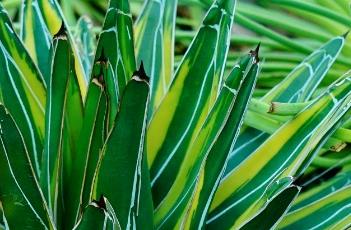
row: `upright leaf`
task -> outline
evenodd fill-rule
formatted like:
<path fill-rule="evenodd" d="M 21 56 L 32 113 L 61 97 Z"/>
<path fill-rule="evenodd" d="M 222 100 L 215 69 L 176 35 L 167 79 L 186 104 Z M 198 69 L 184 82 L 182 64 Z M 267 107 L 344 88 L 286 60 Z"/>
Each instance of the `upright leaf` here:
<path fill-rule="evenodd" d="M 1 68 L 0 67 L 1 75 L 0 79 L 1 85 L 1 93 L 3 102 L 10 112 L 15 120 L 24 136 L 24 140 L 37 175 L 39 177 L 40 167 L 40 163 L 42 151 L 42 144 L 44 137 L 44 114 L 46 99 L 45 83 L 42 76 L 15 32 L 8 16 L 4 10 L 0 5 L 0 38 L 1 42 L 0 46 L 1 52 L 0 56 Z"/>
<path fill-rule="evenodd" d="M 149 111 L 150 117 L 157 108 L 167 91 L 173 76 L 173 70 L 174 66 L 173 62 L 174 52 L 174 35 L 175 23 L 177 0 L 164 0 L 158 1 L 152 0 L 148 0 L 145 5 L 135 25 L 136 45 L 136 54 L 138 63 L 144 62 L 146 74 L 150 76 L 151 92 L 150 109 Z"/>
<path fill-rule="evenodd" d="M 195 139 L 204 122 L 213 103 L 213 95 L 217 95 L 218 86 L 221 78 L 217 71 L 223 68 L 226 57 L 226 49 L 223 48 L 223 40 L 229 40 L 235 4 L 235 0 L 218 0 L 213 5 L 208 12 L 198 33 L 184 57 L 182 63 L 177 70 L 168 92 L 165 96 L 156 112 L 152 116 L 148 129 L 147 140 L 147 151 L 153 189 L 154 205 L 158 205 L 168 192 L 175 180 L 176 176 L 174 172 L 178 172 L 189 146 Z M 216 52 L 224 52 L 222 56 Z"/>
<path fill-rule="evenodd" d="M 67 85 L 67 89 L 65 97 L 65 102 L 64 121 L 62 137 L 62 154 L 60 172 L 59 195 L 60 206 L 58 207 L 62 216 L 58 217 L 63 224 L 69 229 L 73 227 L 75 218 L 74 215 L 65 215 L 73 210 L 71 201 L 69 199 L 72 194 L 70 189 L 73 187 L 77 187 L 77 178 L 75 173 L 76 161 L 80 154 L 79 150 L 81 147 L 80 137 L 83 124 L 83 103 L 80 92 L 77 76 L 74 70 L 73 62 L 71 62 L 70 69 L 70 74 Z"/>
<path fill-rule="evenodd" d="M 163 59 L 163 75 L 165 80 L 165 84 L 168 88 L 171 83 L 173 79 L 174 75 L 174 60 L 175 33 L 175 23 L 177 11 L 177 5 L 178 1 L 176 0 L 165 0 L 164 6 L 163 19 L 163 52 L 164 50 Z"/>
<path fill-rule="evenodd" d="M 100 154 L 107 135 L 108 111 L 108 99 L 106 89 L 106 82 L 108 77 L 113 77 L 105 74 L 109 64 L 104 61 L 98 61 L 94 67 L 95 71 L 91 82 L 89 86 L 84 111 L 83 128 L 79 140 L 79 145 L 76 153 L 73 157 L 73 161 L 72 174 L 75 178 L 71 177 L 69 184 L 75 184 L 75 186 L 70 186 L 69 191 L 67 195 L 69 200 L 67 210 L 68 216 L 72 217 L 71 222 L 77 220 L 83 207 L 84 207 L 90 203 L 91 191 L 93 178 Z"/>
<path fill-rule="evenodd" d="M 155 212 L 155 223 L 158 228 L 166 228 L 170 226 L 177 228 L 181 226 L 187 229 L 194 227 L 201 227 L 204 222 L 202 217 L 203 211 L 205 215 L 207 203 L 216 180 L 204 181 L 204 168 L 206 164 L 216 167 L 212 162 L 207 162 L 214 149 L 220 162 L 222 157 L 225 159 L 229 151 L 242 122 L 243 113 L 246 109 L 247 104 L 253 90 L 258 68 L 255 55 L 249 55 L 243 59 L 242 64 L 236 65 L 227 79 L 215 104 L 200 131 L 198 136 L 190 147 L 182 164 L 176 179 L 169 192 Z M 222 152 L 217 152 L 215 148 L 217 148 L 219 143 L 224 148 Z M 219 177 L 220 168 L 215 176 L 212 174 L 213 177 Z M 205 201 L 202 195 L 207 196 Z M 222 164 L 219 168 L 224 166 L 224 160 Z M 198 211 L 201 215 L 196 215 Z"/>
<path fill-rule="evenodd" d="M 253 91 L 259 70 L 258 63 L 258 50 L 257 50 L 250 54 L 253 55 L 250 60 L 251 64 L 247 67 L 244 73 L 244 77 L 237 95 L 234 106 L 230 114 L 227 122 L 210 151 L 206 159 L 202 162 L 201 171 L 199 178 L 203 178 L 203 182 L 198 184 L 193 196 L 195 197 L 190 205 L 186 219 L 186 223 L 188 227 L 204 226 L 209 208 L 214 195 L 227 164 L 228 155 L 232 151 L 234 143 L 235 143 L 243 121 L 246 112 L 247 106 Z"/>
<path fill-rule="evenodd" d="M 47 206 L 35 175 L 34 169 L 31 164 L 27 150 L 24 144 L 23 138 L 12 118 L 2 105 L 0 107 L 0 161 L 0 201 L 6 220 L 6 225 L 8 225 L 10 229 L 23 229 L 24 226 L 28 228 L 39 229 L 53 229 L 53 224 Z"/>
<path fill-rule="evenodd" d="M 50 33 L 45 22 L 37 0 L 24 0 L 22 5 L 21 30 L 21 38 L 25 45 L 30 55 L 33 60 L 37 65 L 41 72 L 44 77 L 46 85 L 48 85 L 50 74 L 51 59 L 50 52 L 52 38 Z"/>
<path fill-rule="evenodd" d="M 105 227 L 107 226 L 109 221 L 110 221 L 108 216 L 103 208 L 101 208 L 94 203 L 92 203 L 85 208 L 83 217 L 73 229 L 78 230 L 85 230 L 106 229 L 110 229 Z"/>
<path fill-rule="evenodd" d="M 35 6 L 37 5 L 40 10 L 37 12 L 41 12 L 41 17 L 47 28 L 47 29 L 51 35 L 51 38 L 53 38 L 62 26 L 63 24 L 65 28 L 68 28 L 68 25 L 63 14 L 59 5 L 56 0 L 31 0 L 35 2 Z M 79 88 L 82 99 L 84 100 L 86 96 L 88 78 L 85 74 L 81 59 L 77 48 L 75 43 L 74 38 L 69 29 L 66 33 L 71 46 L 74 53 L 74 67 L 77 78 L 79 84 Z M 27 44 L 30 42 L 31 46 L 35 46 L 35 42 L 41 38 L 37 38 L 33 40 L 30 40 Z M 38 33 L 33 36 L 47 36 L 44 34 L 40 34 Z M 30 30 L 31 26 L 29 21 L 28 23 L 29 27 L 27 30 Z M 26 25 L 26 23 L 23 24 Z"/>
<path fill-rule="evenodd" d="M 8 107 L 8 110 L 12 113 L 14 118 L 22 132 L 26 147 L 29 153 L 30 159 L 36 172 L 36 176 L 39 177 L 40 169 L 40 162 L 43 148 L 42 143 L 44 136 L 42 132 L 44 128 L 44 113 L 42 105 L 38 104 L 38 98 L 33 95 L 28 96 L 28 90 L 33 90 L 26 85 L 23 85 L 29 81 L 26 81 L 24 73 L 20 72 L 16 64 L 6 51 L 4 47 L 0 43 L 0 66 L 1 64 L 0 73 L 0 86 L 2 91 L 4 104 Z"/>
<path fill-rule="evenodd" d="M 131 228 L 152 228 L 153 210 L 149 178 L 144 151 L 144 139 L 146 127 L 146 120 L 147 106 L 149 95 L 149 87 L 145 76 L 138 74 L 143 72 L 141 69 L 129 82 L 124 91 L 115 124 L 102 151 L 102 155 L 96 173 L 94 180 L 94 185 L 93 196 L 95 199 L 103 195 L 109 200 L 116 214 L 122 229 Z"/>
<path fill-rule="evenodd" d="M 129 2 L 126 0 L 111 0 L 105 19 L 102 32 L 100 34 L 94 63 L 102 56 L 106 57 L 111 64 L 113 70 L 114 78 L 116 79 L 118 88 L 118 94 L 120 98 L 127 83 L 130 79 L 136 69 L 134 50 L 134 44 L 132 23 L 132 19 L 129 8 Z"/>
<path fill-rule="evenodd" d="M 82 17 L 78 20 L 77 25 L 77 29 L 75 35 L 75 40 L 76 42 L 79 55 L 81 58 L 84 71 L 86 76 L 88 76 L 91 72 L 93 66 L 95 46 L 95 35 L 93 30 L 93 22 L 87 17 Z"/>
<path fill-rule="evenodd" d="M 52 72 L 48 87 L 48 94 L 46 112 L 46 135 L 42 166 L 41 185 L 46 199 L 56 221 L 58 220 L 57 212 L 61 199 L 58 199 L 59 189 L 59 184 L 61 181 L 61 171 L 63 166 L 62 162 L 64 149 L 64 132 L 66 107 L 68 99 L 69 86 L 70 78 L 74 78 L 74 72 L 72 71 L 74 64 L 74 57 L 66 34 L 63 27 L 62 27 L 59 33 L 55 36 L 53 50 L 54 55 L 52 63 Z"/>

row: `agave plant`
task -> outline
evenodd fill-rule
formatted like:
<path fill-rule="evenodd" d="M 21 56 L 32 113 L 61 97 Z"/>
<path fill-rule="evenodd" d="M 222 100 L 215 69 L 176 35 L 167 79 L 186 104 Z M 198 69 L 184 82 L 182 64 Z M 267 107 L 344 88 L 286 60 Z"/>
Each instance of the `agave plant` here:
<path fill-rule="evenodd" d="M 351 99 L 351 75 L 346 73 L 324 91 L 316 92 L 316 88 L 326 75 L 344 45 L 345 37 L 337 36 L 315 51 L 261 99 L 251 98 L 260 69 L 259 46 L 237 60 L 229 73 L 225 74 L 236 0 L 216 0 L 209 9 L 196 35 L 179 64 L 174 61 L 175 27 L 177 0 L 147 1 L 138 19 L 133 23 L 128 0 L 111 0 L 95 49 L 95 37 L 86 19 L 79 20 L 75 34 L 71 31 L 57 1 L 39 0 L 27 0 L 23 2 L 21 27 L 19 36 L 2 5 L 0 15 L 0 83 L 1 95 L 0 118 L 0 208 L 2 216 L 0 228 L 11 229 L 252 229 L 286 228 L 297 229 L 326 228 L 344 229 L 350 225 L 350 160 L 348 148 L 336 157 L 332 149 L 349 140 L 349 126 Z M 327 178 L 317 170 L 324 167 L 333 170 L 334 176 L 322 184 L 318 180 Z"/>

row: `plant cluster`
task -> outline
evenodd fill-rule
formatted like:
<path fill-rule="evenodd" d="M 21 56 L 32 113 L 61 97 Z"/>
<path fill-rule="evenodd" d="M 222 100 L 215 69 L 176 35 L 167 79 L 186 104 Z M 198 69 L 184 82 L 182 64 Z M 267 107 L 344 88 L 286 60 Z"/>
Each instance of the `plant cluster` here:
<path fill-rule="evenodd" d="M 265 65 L 260 53 L 268 50 L 266 40 L 245 54 L 234 57 L 230 48 L 234 18 L 246 20 L 241 10 L 251 6 L 243 4 L 236 10 L 236 0 L 216 0 L 209 6 L 207 1 L 200 1 L 206 13 L 184 54 L 176 54 L 177 5 L 177 0 L 147 0 L 134 23 L 128 0 L 110 0 L 98 39 L 89 19 L 81 18 L 73 30 L 68 25 L 76 20 L 65 16 L 57 0 L 24 0 L 21 9 L 21 22 L 17 29 L 4 7 L 0 6 L 0 229 L 273 229 L 346 229 L 350 227 L 351 169 L 350 149 L 347 145 L 351 140 L 351 72 L 340 73 L 329 85 L 323 85 L 334 65 L 343 64 L 347 35 L 329 37 L 328 41 L 313 50 L 309 48 L 302 53 L 307 55 L 279 81 L 260 94 L 254 93 Z"/>

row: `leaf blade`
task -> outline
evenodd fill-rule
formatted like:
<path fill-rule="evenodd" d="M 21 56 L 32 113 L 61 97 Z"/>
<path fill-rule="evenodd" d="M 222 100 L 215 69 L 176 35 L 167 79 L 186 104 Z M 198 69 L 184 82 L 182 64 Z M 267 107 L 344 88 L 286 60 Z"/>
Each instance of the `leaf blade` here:
<path fill-rule="evenodd" d="M 115 128 L 112 130 L 106 143 L 102 151 L 102 155 L 99 164 L 94 181 L 93 196 L 95 199 L 103 194 L 111 203 L 114 210 L 118 210 L 117 217 L 123 229 L 129 226 L 152 226 L 152 210 L 151 192 L 148 180 L 148 173 L 144 165 L 146 161 L 143 155 L 144 149 L 144 138 L 146 126 L 146 119 L 148 96 L 149 92 L 148 85 L 142 78 L 144 76 L 134 76 L 130 82 L 126 86 L 122 99 L 119 112 L 117 116 Z M 112 178 L 115 181 L 124 181 L 124 183 L 118 185 L 110 184 Z M 142 201 L 140 197 L 145 195 L 146 196 Z"/>
<path fill-rule="evenodd" d="M 229 35 L 221 30 L 226 30 L 231 27 L 232 17 L 235 6 L 235 1 L 216 1 L 210 9 L 204 20 L 203 25 L 194 39 L 176 72 L 167 94 L 162 101 L 159 107 L 151 119 L 148 127 L 147 144 L 148 163 L 150 171 L 153 188 L 154 204 L 158 205 L 170 188 L 176 176 L 173 172 L 178 171 L 187 149 L 190 143 L 194 140 L 207 116 L 210 109 L 213 104 L 213 95 L 217 95 L 218 91 L 216 89 L 222 76 L 219 76 L 217 71 L 223 67 L 226 58 L 226 54 L 217 59 L 216 52 L 212 52 L 220 46 L 220 41 L 228 39 Z"/>
<path fill-rule="evenodd" d="M 246 209 L 251 206 L 260 195 L 266 186 L 270 178 L 278 177 L 296 176 L 299 171 L 299 167 L 304 167 L 304 160 L 314 156 L 314 148 L 318 149 L 319 145 L 323 143 L 323 136 L 328 134 L 328 130 L 333 128 L 347 111 L 350 98 L 349 91 L 350 83 L 347 74 L 344 78 L 333 84 L 329 89 L 302 112 L 284 125 L 276 132 L 248 158 L 232 172 L 236 172 L 240 174 L 230 173 L 223 180 L 212 205 L 210 218 L 207 224 L 219 224 L 234 226 L 240 226 L 241 222 L 235 222 L 241 215 L 240 209 Z M 241 175 L 239 183 L 237 175 Z M 257 172 L 249 176 L 254 170 Z M 232 200 L 227 203 L 225 199 Z M 264 152 L 266 157 L 261 157 Z M 261 177 L 256 173 L 260 172 Z M 273 158 L 267 156 L 270 154 Z"/>
<path fill-rule="evenodd" d="M 1 124 L 1 131 L 0 138 L 1 142 L 0 151 L 1 164 L 0 177 L 2 182 L 0 186 L 0 198 L 2 207 L 6 220 L 6 224 L 13 229 L 19 229 L 23 226 L 29 226 L 40 229 L 47 228 L 52 228 L 53 224 L 46 204 L 34 171 L 29 159 L 28 153 L 24 144 L 22 136 L 12 118 L 5 108 L 1 104 L 0 108 Z M 20 219 L 18 219 L 18 215 L 22 215 Z"/>

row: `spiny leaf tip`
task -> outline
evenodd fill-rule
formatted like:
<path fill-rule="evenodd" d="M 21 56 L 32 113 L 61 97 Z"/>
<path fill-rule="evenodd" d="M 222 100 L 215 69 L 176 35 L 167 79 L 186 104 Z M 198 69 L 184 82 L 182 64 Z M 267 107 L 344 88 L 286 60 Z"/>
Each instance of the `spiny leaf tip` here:
<path fill-rule="evenodd" d="M 149 80 L 150 80 L 145 71 L 143 62 L 142 60 L 139 68 L 139 69 L 133 73 L 133 79 L 138 80 L 149 82 Z"/>
<path fill-rule="evenodd" d="M 101 195 L 99 199 L 100 200 L 95 200 L 91 201 L 95 204 L 96 204 L 97 207 L 101 209 L 106 210 L 106 204 L 105 199 L 103 195 Z"/>
<path fill-rule="evenodd" d="M 261 43 L 258 43 L 257 47 L 253 50 L 250 51 L 250 54 L 254 57 L 255 61 L 255 63 L 258 63 L 260 61 L 259 56 L 259 51 Z"/>
<path fill-rule="evenodd" d="M 342 36 L 343 37 L 346 39 L 350 31 L 350 30 L 346 31 Z"/>

